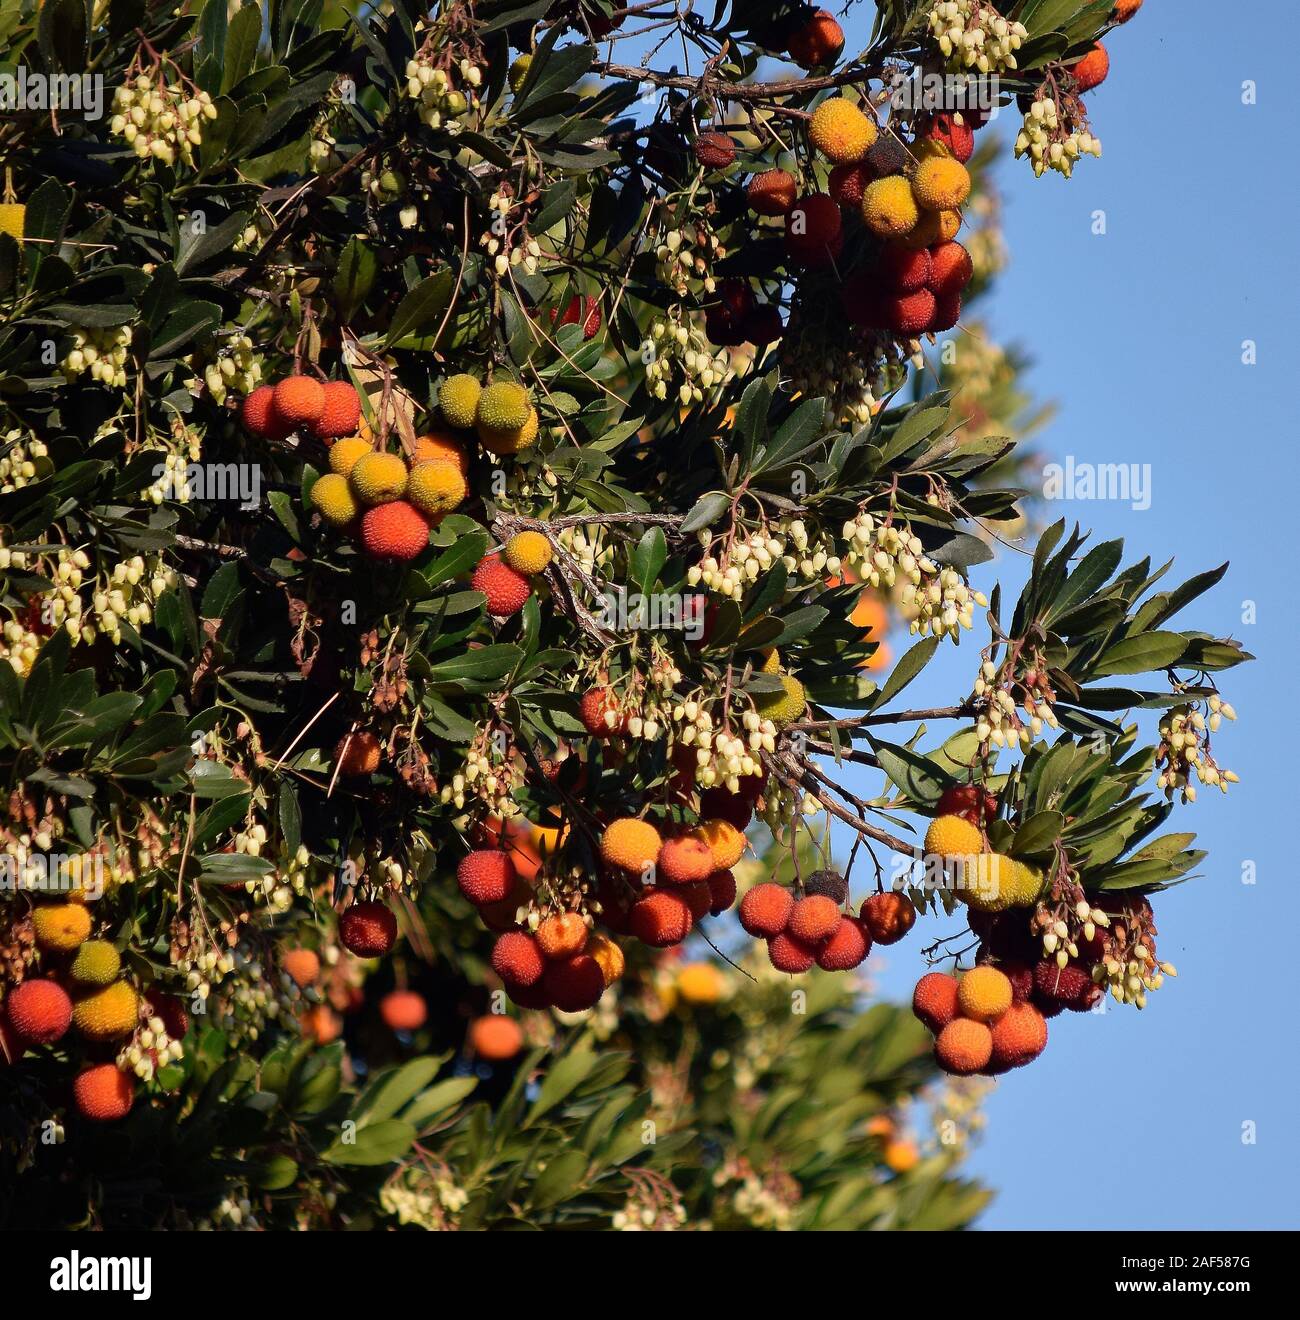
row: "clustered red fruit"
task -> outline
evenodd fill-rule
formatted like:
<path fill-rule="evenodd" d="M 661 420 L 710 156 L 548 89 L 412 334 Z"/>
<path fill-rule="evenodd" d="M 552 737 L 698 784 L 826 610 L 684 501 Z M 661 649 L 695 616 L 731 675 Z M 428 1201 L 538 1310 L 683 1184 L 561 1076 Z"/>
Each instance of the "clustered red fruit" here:
<path fill-rule="evenodd" d="M 321 381 L 312 376 L 293 374 L 275 384 L 258 387 L 245 398 L 241 407 L 241 422 L 250 433 L 262 439 L 280 440 L 297 430 L 327 443 L 339 437 L 355 434 L 360 420 L 360 399 L 354 387 L 347 381 Z"/>
<path fill-rule="evenodd" d="M 953 1075 L 997 1075 L 1033 1061 L 1046 1047 L 1048 1031 L 1044 1014 L 1028 999 L 1023 967 L 1014 967 L 1014 978 L 990 963 L 981 963 L 959 979 L 943 973 L 929 973 L 919 980 L 913 992 L 913 1013 L 935 1036 L 935 1059 L 941 1069 Z"/>
<path fill-rule="evenodd" d="M 779 311 L 773 304 L 757 304 L 751 286 L 742 280 L 732 278 L 722 281 L 717 292 L 717 301 L 706 310 L 705 327 L 709 340 L 720 346 L 736 346 L 748 341 L 761 347 L 781 337 L 784 327 Z"/>
<path fill-rule="evenodd" d="M 916 249 L 905 243 L 884 243 L 875 266 L 855 273 L 843 287 L 842 300 L 846 316 L 854 325 L 912 336 L 924 333 L 937 333 L 953 327 L 960 315 L 961 295 L 973 276 L 973 266 L 966 247 L 951 239 Z"/>
<path fill-rule="evenodd" d="M 873 937 L 864 920 L 842 913 L 839 905 L 847 895 L 847 886 L 835 872 L 817 872 L 808 881 L 832 892 L 813 892 L 796 899 L 790 889 L 773 881 L 760 884 L 747 891 L 739 907 L 740 924 L 751 936 L 767 940 L 770 960 L 777 970 L 793 974 L 807 972 L 814 964 L 826 971 L 847 971 L 861 964 L 870 952 Z"/>

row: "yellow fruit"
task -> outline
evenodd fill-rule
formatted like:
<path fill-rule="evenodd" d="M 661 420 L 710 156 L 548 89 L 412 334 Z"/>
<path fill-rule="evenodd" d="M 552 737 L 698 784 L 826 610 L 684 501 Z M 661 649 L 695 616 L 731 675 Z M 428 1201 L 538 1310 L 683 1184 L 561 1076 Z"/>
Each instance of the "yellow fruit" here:
<path fill-rule="evenodd" d="M 2 203 L 0 207 L 0 233 L 9 234 L 20 246 L 23 244 L 25 228 L 25 204 L 19 203 Z"/>
<path fill-rule="evenodd" d="M 691 833 L 695 837 L 702 839 L 710 850 L 715 871 L 731 869 L 739 862 L 745 850 L 746 840 L 744 833 L 728 821 L 720 819 L 712 819 L 703 822 Z"/>
<path fill-rule="evenodd" d="M 718 1002 L 726 987 L 725 979 L 714 964 L 704 962 L 687 964 L 679 972 L 676 981 L 676 988 L 683 1001 L 694 1004 L 710 1004 Z"/>
<path fill-rule="evenodd" d="M 409 474 L 405 463 L 398 455 L 373 451 L 361 456 L 353 466 L 349 475 L 349 481 L 353 492 L 360 502 L 369 506 L 384 504 L 401 498 L 405 492 Z"/>
<path fill-rule="evenodd" d="M 657 860 L 661 844 L 660 835 L 652 824 L 633 818 L 619 818 L 607 826 L 601 839 L 600 848 L 603 860 L 608 864 L 629 872 L 640 873 L 653 866 Z"/>
<path fill-rule="evenodd" d="M 959 209 L 949 208 L 935 213 L 938 218 L 938 242 L 950 242 L 960 230 L 962 223 L 962 215 Z"/>
<path fill-rule="evenodd" d="M 932 821 L 927 831 L 924 844 L 924 853 L 946 859 L 975 856 L 984 852 L 984 839 L 979 829 L 964 818 L 956 815 L 941 815 Z"/>
<path fill-rule="evenodd" d="M 331 472 L 346 478 L 358 460 L 373 449 L 370 441 L 359 436 L 337 440 L 329 449 L 329 464 Z"/>
<path fill-rule="evenodd" d="M 917 224 L 920 214 L 911 186 L 903 175 L 893 175 L 871 181 L 864 192 L 861 206 L 863 218 L 872 232 L 882 237 L 896 238 L 910 233 Z"/>
<path fill-rule="evenodd" d="M 514 381 L 501 381 L 488 386 L 479 395 L 475 418 L 478 427 L 492 433 L 504 433 L 516 431 L 526 423 L 530 407 L 527 391 L 523 386 Z"/>
<path fill-rule="evenodd" d="M 921 210 L 915 227 L 908 233 L 897 238 L 898 244 L 910 250 L 917 250 L 923 247 L 929 247 L 941 241 L 944 226 L 943 216 L 955 213 Z"/>
<path fill-rule="evenodd" d="M 467 488 L 464 476 L 455 464 L 440 460 L 420 462 L 411 470 L 405 496 L 417 509 L 431 516 L 445 513 L 458 507 L 466 498 Z"/>
<path fill-rule="evenodd" d="M 508 80 L 511 92 L 517 94 L 523 85 L 532 62 L 532 57 L 528 54 L 520 54 L 509 67 Z"/>
<path fill-rule="evenodd" d="M 108 1040 L 125 1035 L 134 1030 L 138 1019 L 139 998 L 133 987 L 125 981 L 119 981 L 77 1000 L 73 1012 L 73 1023 L 82 1034 L 92 1040 Z"/>
<path fill-rule="evenodd" d="M 493 430 L 487 427 L 481 421 L 477 426 L 477 432 L 481 443 L 486 450 L 497 455 L 514 454 L 531 447 L 536 440 L 539 429 L 539 419 L 536 410 L 530 408 L 523 425 L 517 428 L 501 431 Z"/>
<path fill-rule="evenodd" d="M 809 127 L 809 139 L 814 147 L 834 164 L 847 164 L 859 162 L 877 139 L 877 125 L 853 102 L 841 96 L 824 102 L 813 112 Z"/>
<path fill-rule="evenodd" d="M 84 942 L 78 950 L 70 969 L 73 979 L 82 983 L 102 986 L 111 984 L 116 978 L 120 969 L 120 957 L 115 947 L 107 941 L 95 939 Z"/>
<path fill-rule="evenodd" d="M 584 952 L 595 960 L 601 969 L 606 987 L 622 977 L 625 967 L 625 957 L 620 946 L 603 934 L 592 934 L 588 939 Z"/>
<path fill-rule="evenodd" d="M 958 1008 L 963 1017 L 988 1024 L 994 1022 L 1010 1007 L 1013 996 L 1012 984 L 1007 976 L 996 968 L 988 965 L 980 965 L 963 975 L 958 987 Z"/>
<path fill-rule="evenodd" d="M 760 672 L 770 675 L 780 673 L 780 655 L 773 647 L 765 653 L 760 668 Z"/>
<path fill-rule="evenodd" d="M 965 865 L 956 896 L 974 910 L 989 912 L 1002 912 L 1017 902 L 1015 863 L 1013 859 L 1002 854 L 984 853 L 974 859 L 974 864 Z"/>
<path fill-rule="evenodd" d="M 891 1171 L 901 1174 L 910 1171 L 919 1162 L 920 1156 L 916 1143 L 901 1139 L 889 1141 L 884 1148 L 883 1155 L 884 1162 Z"/>
<path fill-rule="evenodd" d="M 448 424 L 459 429 L 468 429 L 473 426 L 482 387 L 477 379 L 467 374 L 459 374 L 448 379 L 439 390 L 438 402 L 439 408 Z"/>
<path fill-rule="evenodd" d="M 806 691 L 800 681 L 790 675 L 780 675 L 782 690 L 778 692 L 766 692 L 755 694 L 755 703 L 758 714 L 762 717 L 771 720 L 778 730 L 788 727 L 803 715 L 807 707 Z"/>
<path fill-rule="evenodd" d="M 517 572 L 531 576 L 543 572 L 554 557 L 552 544 L 546 536 L 536 531 L 524 531 L 510 538 L 504 549 L 504 557 L 507 564 Z"/>
<path fill-rule="evenodd" d="M 43 950 L 54 952 L 69 952 L 79 947 L 88 937 L 92 925 L 90 914 L 84 906 L 74 903 L 39 906 L 33 910 L 32 917 L 36 944 Z"/>
<path fill-rule="evenodd" d="M 928 210 L 936 211 L 959 207 L 969 195 L 971 184 L 970 176 L 964 165 L 954 159 L 940 156 L 930 156 L 920 162 L 912 183 L 912 190 L 918 204 Z"/>
<path fill-rule="evenodd" d="M 1017 860 L 1013 860 L 1010 893 L 1011 906 L 1031 906 L 1035 904 L 1043 887 L 1045 877 L 1043 870 Z"/>
<path fill-rule="evenodd" d="M 318 478 L 311 488 L 311 504 L 327 522 L 336 527 L 341 527 L 352 521 L 360 511 L 346 477 L 335 473 L 327 473 Z"/>

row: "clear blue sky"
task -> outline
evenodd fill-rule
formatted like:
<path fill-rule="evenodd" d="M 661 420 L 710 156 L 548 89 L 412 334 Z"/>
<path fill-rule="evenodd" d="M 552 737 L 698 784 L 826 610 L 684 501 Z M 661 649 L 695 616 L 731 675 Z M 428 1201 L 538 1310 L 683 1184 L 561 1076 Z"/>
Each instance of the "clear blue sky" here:
<path fill-rule="evenodd" d="M 1040 444 L 1053 456 L 1152 465 L 1152 504 L 1144 513 L 1110 502 L 1059 503 L 1054 509 L 1095 529 L 1097 538 L 1125 537 L 1128 557 L 1176 558 L 1172 582 L 1231 558 L 1228 577 L 1174 624 L 1237 637 L 1260 660 L 1225 674 L 1221 684 L 1239 715 L 1216 739 L 1216 755 L 1243 780 L 1227 797 L 1207 791 L 1170 821 L 1211 851 L 1199 878 L 1156 897 L 1160 954 L 1179 970 L 1140 1014 L 1131 1009 L 1056 1018 L 1045 1055 L 1002 1081 L 988 1104 L 988 1131 L 969 1166 L 998 1192 L 982 1228 L 1195 1228 L 1300 1226 L 1295 957 L 1297 879 L 1284 847 L 1295 824 L 1295 711 L 1283 685 L 1297 673 L 1291 508 L 1297 496 L 1295 313 L 1300 280 L 1290 226 L 1296 212 L 1292 84 L 1282 61 L 1290 46 L 1264 37 L 1270 16 L 1285 28 L 1294 11 L 1279 0 L 1257 0 L 1240 14 L 1206 0 L 1153 1 L 1109 39 L 1111 76 L 1088 100 L 1104 157 L 1082 162 L 1069 182 L 1008 159 L 1000 172 L 1011 266 L 979 309 L 1000 341 L 1020 341 L 1036 360 L 1028 383 L 1061 406 Z M 976 647 L 944 651 L 911 692 L 922 706 L 964 693 Z M 921 968 L 914 936 L 877 969 L 884 994 L 907 995 Z M 1023 572 L 1017 555 L 976 570 L 979 586 L 999 577 L 1018 591 Z M 860 49 L 872 9 L 861 4 L 850 21 L 849 47 Z M 1240 364 L 1245 339 L 1257 343 L 1258 366 Z M 1257 83 L 1258 105 L 1242 105 L 1242 82 Z M 1014 136 L 1014 111 L 988 130 Z M 1106 211 L 1106 235 L 1092 233 L 1093 211 Z M 1255 601 L 1257 623 L 1242 623 L 1243 601 Z M 1245 861 L 1256 863 L 1257 883 L 1240 882 Z M 1241 1142 L 1246 1122 L 1257 1127 L 1257 1145 Z"/>

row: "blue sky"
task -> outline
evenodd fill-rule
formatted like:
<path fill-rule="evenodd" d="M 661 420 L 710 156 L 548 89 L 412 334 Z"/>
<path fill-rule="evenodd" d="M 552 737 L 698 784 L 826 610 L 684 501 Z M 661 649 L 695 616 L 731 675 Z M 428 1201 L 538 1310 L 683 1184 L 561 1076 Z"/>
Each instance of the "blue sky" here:
<path fill-rule="evenodd" d="M 1293 321 L 1299 279 L 1289 224 L 1297 204 L 1283 44 L 1262 39 L 1264 10 L 1285 22 L 1291 11 L 1277 0 L 1254 4 L 1249 24 L 1207 0 L 1154 1 L 1109 39 L 1112 73 L 1088 101 L 1104 157 L 1082 162 L 1069 182 L 1007 158 L 999 173 L 1011 266 L 978 309 L 1000 342 L 1019 341 L 1035 358 L 1027 380 L 1038 397 L 1056 399 L 1060 413 L 1039 442 L 1051 457 L 1152 465 L 1152 503 L 1144 512 L 1113 502 L 1061 502 L 1049 511 L 1126 542 L 1127 558 L 1176 556 L 1171 582 L 1231 559 L 1229 575 L 1175 624 L 1237 637 L 1259 660 L 1223 675 L 1221 686 L 1239 714 L 1215 739 L 1216 756 L 1243 780 L 1227 797 L 1207 791 L 1170 821 L 1211 851 L 1198 879 L 1156 898 L 1160 954 L 1179 968 L 1145 1010 L 1057 1017 L 1045 1055 L 1002 1081 L 987 1104 L 988 1130 L 969 1167 L 999 1192 L 981 1228 L 1211 1228 L 1300 1226 L 1295 1177 L 1300 1158 L 1295 1116 L 1297 999 L 1291 949 L 1296 879 L 1284 851 L 1296 798 L 1290 753 L 1298 724 L 1283 685 L 1295 673 L 1296 605 L 1288 543 L 1298 474 Z M 976 646 L 949 647 L 909 692 L 918 706 L 952 699 L 968 689 Z M 905 996 L 921 970 L 916 937 L 874 959 L 882 993 Z M 996 575 L 1014 594 L 1023 578 L 1020 556 L 1005 553 L 975 573 L 985 590 Z M 849 48 L 862 48 L 872 11 L 864 4 L 849 23 Z M 1258 365 L 1241 365 L 1243 339 L 1256 342 Z M 1243 81 L 1255 80 L 1258 104 L 1242 105 Z M 988 131 L 1014 136 L 1012 111 Z M 1241 883 L 1244 863 L 1255 862 L 1256 884 Z M 1106 234 L 1092 232 L 1097 210 L 1105 211 Z M 1254 602 L 1257 622 L 1242 623 L 1246 601 Z M 1246 1123 L 1255 1124 L 1255 1145 L 1241 1140 Z"/>

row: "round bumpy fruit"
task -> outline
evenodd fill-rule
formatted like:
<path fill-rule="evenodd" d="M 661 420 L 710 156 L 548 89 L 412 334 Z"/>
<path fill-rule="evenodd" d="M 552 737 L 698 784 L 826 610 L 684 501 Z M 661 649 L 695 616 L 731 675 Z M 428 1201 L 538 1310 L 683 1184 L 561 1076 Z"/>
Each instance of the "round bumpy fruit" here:
<path fill-rule="evenodd" d="M 395 914 L 383 903 L 375 899 L 352 904 L 339 918 L 339 938 L 344 947 L 357 956 L 365 958 L 381 957 L 391 951 L 396 941 L 397 924 Z"/>
<path fill-rule="evenodd" d="M 311 377 L 300 375 L 290 375 L 274 386 L 273 401 L 275 413 L 287 425 L 293 428 L 314 423 L 323 415 L 326 399 L 325 391 L 321 382 Z"/>
<path fill-rule="evenodd" d="M 503 1062 L 515 1057 L 523 1047 L 524 1038 L 522 1029 L 517 1021 L 505 1014 L 488 1014 L 473 1021 L 470 1026 L 467 1039 L 474 1054 L 487 1062 Z"/>
<path fill-rule="evenodd" d="M 409 474 L 405 462 L 398 455 L 372 451 L 359 457 L 349 472 L 349 482 L 354 493 L 359 501 L 369 507 L 401 499 L 406 490 Z"/>
<path fill-rule="evenodd" d="M 1082 93 L 1092 90 L 1104 81 L 1109 71 L 1109 55 L 1100 43 L 1095 43 L 1088 52 L 1069 69 L 1076 82 L 1078 92 Z"/>
<path fill-rule="evenodd" d="M 598 687 L 585 692 L 579 702 L 579 714 L 584 727 L 591 736 L 603 739 L 626 733 L 629 717 L 621 709 L 613 691 L 605 687 Z"/>
<path fill-rule="evenodd" d="M 746 849 L 746 838 L 743 832 L 726 820 L 713 819 L 702 822 L 692 833 L 706 844 L 711 851 L 714 870 L 730 869 L 739 862 Z"/>
<path fill-rule="evenodd" d="M 530 407 L 527 391 L 518 382 L 502 381 L 490 385 L 481 392 L 478 400 L 475 419 L 477 425 L 491 432 L 510 432 L 522 427 L 527 419 Z"/>
<path fill-rule="evenodd" d="M 1020 1067 L 1030 1062 L 1043 1052 L 1048 1040 L 1048 1030 L 1045 1018 L 1030 1002 L 1014 1002 L 992 1027 L 992 1046 L 991 1063 L 1000 1070 Z"/>
<path fill-rule="evenodd" d="M 895 244 L 887 244 L 881 251 L 877 267 L 881 283 L 891 292 L 898 294 L 912 293 L 926 287 L 931 275 L 931 258 L 929 250 L 924 248 L 915 250 Z"/>
<path fill-rule="evenodd" d="M 552 1004 L 561 1011 L 573 1013 L 582 1012 L 594 1007 L 604 993 L 605 983 L 603 972 L 595 959 L 583 952 L 571 957 L 548 963 L 543 973 L 542 987 Z"/>
<path fill-rule="evenodd" d="M 784 729 L 802 717 L 807 707 L 806 693 L 802 683 L 792 675 L 784 674 L 780 676 L 781 690 L 756 694 L 755 701 L 757 712 L 763 718 L 770 719 L 778 729 Z"/>
<path fill-rule="evenodd" d="M 926 331 L 933 321 L 936 309 L 935 295 L 928 289 L 923 288 L 911 293 L 886 298 L 884 302 L 884 315 L 890 329 L 902 335 L 914 336 Z"/>
<path fill-rule="evenodd" d="M 241 406 L 241 421 L 246 430 L 255 436 L 262 438 L 276 438 L 282 429 L 274 410 L 274 388 L 270 385 L 262 385 L 253 390 L 244 400 Z"/>
<path fill-rule="evenodd" d="M 944 973 L 932 972 L 921 977 L 914 989 L 912 1005 L 914 1015 L 933 1033 L 939 1033 L 957 1017 L 959 984 L 955 978 Z"/>
<path fill-rule="evenodd" d="M 601 968 L 607 987 L 622 977 L 625 969 L 625 958 L 622 948 L 607 936 L 599 933 L 589 935 L 584 951 L 596 960 Z"/>
<path fill-rule="evenodd" d="M 31 914 L 36 945 L 42 950 L 57 953 L 70 952 L 79 947 L 88 937 L 91 929 L 91 917 L 85 906 L 77 903 L 64 903 L 37 906 Z"/>
<path fill-rule="evenodd" d="M 881 237 L 894 238 L 909 234 L 917 225 L 920 213 L 909 181 L 903 175 L 893 175 L 871 181 L 864 193 L 861 206 L 863 219 L 871 231 Z"/>
<path fill-rule="evenodd" d="M 973 863 L 963 866 L 956 896 L 974 910 L 994 913 L 1003 911 L 1015 903 L 1017 896 L 1017 863 L 1007 855 L 987 853 L 975 857 Z"/>
<path fill-rule="evenodd" d="M 787 932 L 803 943 L 813 945 L 829 936 L 839 923 L 842 915 L 834 901 L 824 896 L 815 895 L 802 898 L 794 903 L 786 928 Z"/>
<path fill-rule="evenodd" d="M 65 990 L 55 982 L 47 979 L 28 979 L 12 989 L 5 1002 L 8 1022 L 22 1041 L 34 1044 L 52 1044 L 65 1034 L 72 1020 L 73 1012 L 72 1002 Z"/>
<path fill-rule="evenodd" d="M 369 775 L 377 769 L 380 761 L 381 745 L 379 739 L 373 734 L 362 729 L 345 735 L 336 745 L 334 751 L 334 761 L 342 777 L 359 777 Z"/>
<path fill-rule="evenodd" d="M 110 984 L 117 979 L 121 964 L 120 956 L 116 948 L 107 940 L 88 940 L 80 946 L 70 968 L 71 977 L 81 984 L 102 986 Z"/>
<path fill-rule="evenodd" d="M 537 984 L 542 977 L 545 961 L 537 941 L 530 935 L 521 931 L 513 931 L 502 935 L 494 945 L 490 959 L 493 969 L 506 985 L 512 987 L 528 988 Z"/>
<path fill-rule="evenodd" d="M 1115 0 L 1112 15 L 1113 21 L 1118 24 L 1126 23 L 1135 15 L 1142 6 L 1143 0 Z"/>
<path fill-rule="evenodd" d="M 531 447 L 536 441 L 539 430 L 539 417 L 536 409 L 530 407 L 524 421 L 519 427 L 496 430 L 490 428 L 480 421 L 477 425 L 477 433 L 484 448 L 495 455 L 509 455 L 518 453 Z"/>
<path fill-rule="evenodd" d="M 795 901 L 791 891 L 782 885 L 772 882 L 767 882 L 754 887 L 745 894 L 739 907 L 739 919 L 742 926 L 749 934 L 758 938 L 773 938 L 785 930 Z"/>
<path fill-rule="evenodd" d="M 956 326 L 961 316 L 962 304 L 960 295 L 952 294 L 936 298 L 934 312 L 928 327 L 931 333 L 941 333 Z"/>
<path fill-rule="evenodd" d="M 927 131 L 928 140 L 938 143 L 951 153 L 953 158 L 964 164 L 969 161 L 974 151 L 974 133 L 972 125 L 965 119 L 957 114 L 941 113 L 935 116 Z"/>
<path fill-rule="evenodd" d="M 535 936 L 539 947 L 546 959 L 551 960 L 571 957 L 585 950 L 588 940 L 588 928 L 582 917 L 576 912 L 552 914 L 539 923 Z"/>
<path fill-rule="evenodd" d="M 1055 961 L 1044 960 L 1035 964 L 1033 975 L 1034 979 L 1034 999 L 1043 1007 L 1053 1003 L 1059 1004 L 1073 1011 L 1087 1011 L 1101 995 L 1100 987 L 1095 984 L 1088 973 L 1073 964 L 1060 968 Z"/>
<path fill-rule="evenodd" d="M 944 240 L 944 226 L 943 217 L 950 212 L 920 210 L 915 227 L 909 232 L 898 237 L 896 241 L 902 246 L 915 249 L 928 248 Z"/>
<path fill-rule="evenodd" d="M 958 1006 L 961 1016 L 987 1024 L 996 1021 L 1010 1006 L 1013 1000 L 1013 993 L 1011 981 L 998 969 L 989 965 L 980 965 L 963 975 L 958 988 Z"/>
<path fill-rule="evenodd" d="M 379 560 L 396 560 L 405 565 L 429 546 L 429 520 L 412 504 L 403 499 L 395 499 L 368 509 L 362 516 L 362 544 L 367 553 Z"/>
<path fill-rule="evenodd" d="M 800 198 L 787 212 L 785 238 L 787 252 L 794 261 L 808 267 L 826 266 L 838 255 L 842 242 L 842 217 L 838 204 L 828 194 L 814 193 Z"/>
<path fill-rule="evenodd" d="M 323 384 L 324 405 L 320 414 L 308 427 L 314 438 L 326 441 L 355 434 L 360 419 L 361 409 L 359 397 L 354 387 L 346 381 L 328 381 Z"/>
<path fill-rule="evenodd" d="M 734 140 L 725 132 L 717 131 L 708 131 L 697 136 L 692 145 L 692 150 L 696 160 L 708 169 L 725 169 L 733 163 L 736 157 L 736 148 Z"/>
<path fill-rule="evenodd" d="M 496 617 L 509 617 L 521 610 L 531 593 L 530 581 L 506 564 L 499 555 L 490 555 L 479 562 L 471 578 L 470 588 L 485 594 L 488 613 Z"/>
<path fill-rule="evenodd" d="M 423 997 L 417 993 L 409 990 L 394 990 L 383 997 L 379 1006 L 381 1018 L 392 1031 L 415 1031 L 424 1025 L 428 1015 L 427 1004 Z"/>
<path fill-rule="evenodd" d="M 461 373 L 446 380 L 439 390 L 438 405 L 444 419 L 452 427 L 463 430 L 473 428 L 482 388 L 480 382 L 472 376 Z"/>
<path fill-rule="evenodd" d="M 134 1080 L 113 1063 L 104 1063 L 84 1068 L 73 1081 L 73 1097 L 76 1108 L 84 1118 L 95 1121 L 114 1121 L 125 1117 L 131 1111 L 134 1095 Z"/>
<path fill-rule="evenodd" d="M 809 126 L 809 140 L 819 152 L 835 165 L 855 164 L 861 160 L 878 136 L 876 125 L 857 104 L 843 97 L 836 97 L 823 102 L 813 113 Z"/>
<path fill-rule="evenodd" d="M 817 950 L 816 963 L 824 971 L 847 971 L 861 964 L 870 953 L 871 941 L 863 922 L 851 917 L 843 917 Z"/>
<path fill-rule="evenodd" d="M 662 843 L 660 835 L 653 825 L 635 818 L 628 817 L 615 820 L 606 827 L 600 842 L 601 857 L 607 864 L 633 874 L 642 874 L 657 864 Z"/>
<path fill-rule="evenodd" d="M 372 446 L 369 441 L 358 436 L 338 440 L 329 449 L 329 464 L 331 472 L 345 478 L 349 476 L 357 462 L 365 455 L 372 452 Z"/>
<path fill-rule="evenodd" d="M 747 188 L 747 199 L 749 207 L 757 214 L 765 216 L 784 216 L 794 204 L 797 196 L 797 183 L 791 174 L 781 169 L 770 169 L 753 177 Z"/>
<path fill-rule="evenodd" d="M 770 962 L 775 969 L 784 973 L 797 975 L 808 971 L 815 963 L 817 950 L 815 946 L 805 943 L 786 931 L 779 934 L 769 941 L 768 948 Z"/>
<path fill-rule="evenodd" d="M 899 941 L 910 931 L 916 920 L 916 908 L 907 895 L 891 892 L 885 892 L 871 896 L 863 902 L 860 912 L 860 917 L 871 933 L 873 940 L 880 945 L 891 945 Z"/>
<path fill-rule="evenodd" d="M 951 815 L 960 815 L 974 825 L 979 825 L 981 813 L 985 824 L 991 824 L 997 815 L 998 801 L 996 796 L 975 783 L 949 787 L 941 795 L 936 806 L 936 817 Z"/>
<path fill-rule="evenodd" d="M 734 874 L 730 868 L 714 871 L 706 881 L 710 896 L 709 914 L 715 916 L 730 909 L 735 902 L 737 894 L 737 888 Z"/>
<path fill-rule="evenodd" d="M 711 849 L 703 839 L 692 835 L 686 835 L 664 840 L 657 862 L 658 878 L 664 882 L 676 884 L 688 884 L 705 880 L 716 870 Z"/>
<path fill-rule="evenodd" d="M 463 896 L 476 906 L 504 901 L 515 885 L 516 873 L 508 852 L 495 849 L 479 849 L 471 852 L 461 859 L 457 868 L 457 882 Z"/>
<path fill-rule="evenodd" d="M 937 296 L 960 294 L 973 276 L 973 264 L 967 249 L 958 242 L 947 242 L 930 249 L 931 264 L 927 283 L 932 292 Z"/>
<path fill-rule="evenodd" d="M 969 195 L 971 183 L 970 176 L 965 166 L 953 158 L 940 156 L 929 156 L 921 161 L 912 182 L 912 187 L 917 203 L 928 210 L 939 211 L 961 206 Z"/>
<path fill-rule="evenodd" d="M 286 951 L 281 958 L 281 967 L 299 989 L 304 989 L 316 983 L 320 976 L 321 966 L 319 955 L 313 950 L 305 948 L 294 948 Z"/>
<path fill-rule="evenodd" d="M 452 511 L 464 501 L 468 492 L 464 476 L 455 464 L 443 461 L 427 461 L 418 464 L 411 470 L 406 489 L 407 500 L 418 510 L 431 517 Z"/>
<path fill-rule="evenodd" d="M 804 882 L 804 892 L 809 895 L 820 895 L 830 898 L 837 906 L 845 902 L 848 896 L 849 888 L 848 883 L 841 874 L 833 870 L 820 870 L 810 874 Z"/>
<path fill-rule="evenodd" d="M 511 536 L 504 549 L 504 558 L 507 564 L 517 572 L 530 577 L 544 571 L 552 561 L 554 551 L 550 540 L 542 533 L 534 531 L 524 531 Z"/>
<path fill-rule="evenodd" d="M 137 1025 L 139 1013 L 139 998 L 134 988 L 126 981 L 119 981 L 77 999 L 73 1011 L 73 1023 L 81 1034 L 91 1040 L 111 1040 L 131 1033 Z"/>
<path fill-rule="evenodd" d="M 630 934 L 650 947 L 664 948 L 680 944 L 693 929 L 694 919 L 689 904 L 678 893 L 663 889 L 650 889 L 632 907 L 629 916 Z"/>
<path fill-rule="evenodd" d="M 677 992 L 684 1001 L 693 1005 L 705 1005 L 717 1003 L 721 999 L 726 988 L 726 981 L 717 967 L 707 962 L 696 962 L 685 965 L 678 974 L 675 984 Z"/>
<path fill-rule="evenodd" d="M 984 851 L 984 839 L 980 830 L 962 817 L 954 815 L 939 815 L 932 821 L 927 831 L 924 843 L 924 854 L 945 859 L 972 857 Z"/>
<path fill-rule="evenodd" d="M 992 1052 L 992 1037 L 989 1028 L 982 1023 L 958 1017 L 940 1031 L 935 1044 L 935 1057 L 939 1067 L 950 1074 L 969 1075 L 982 1071 L 989 1063 Z"/>
<path fill-rule="evenodd" d="M 313 507 L 327 523 L 335 527 L 342 527 L 353 521 L 361 511 L 346 478 L 333 472 L 319 476 L 312 486 L 310 498 Z"/>
<path fill-rule="evenodd" d="M 830 196 L 842 207 L 860 208 L 865 189 L 873 176 L 868 166 L 863 163 L 846 163 L 834 167 L 829 176 L 827 186 Z"/>
<path fill-rule="evenodd" d="M 411 461 L 415 464 L 432 461 L 442 461 L 454 464 L 463 475 L 468 474 L 469 460 L 464 447 L 448 432 L 435 430 L 417 437 Z"/>
<path fill-rule="evenodd" d="M 845 45 L 845 36 L 842 28 L 831 12 L 819 8 L 802 24 L 794 28 L 788 39 L 786 49 L 791 59 L 803 69 L 808 70 L 832 64 L 837 60 Z"/>

